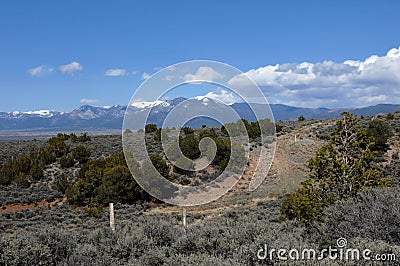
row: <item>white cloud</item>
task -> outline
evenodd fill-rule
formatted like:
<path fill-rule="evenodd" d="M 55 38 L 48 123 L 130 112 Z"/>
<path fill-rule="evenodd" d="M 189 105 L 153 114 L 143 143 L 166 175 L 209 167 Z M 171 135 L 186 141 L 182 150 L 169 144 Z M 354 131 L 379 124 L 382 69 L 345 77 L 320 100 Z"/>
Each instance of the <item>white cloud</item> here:
<path fill-rule="evenodd" d="M 58 68 L 62 73 L 73 74 L 74 74 L 74 72 L 83 70 L 83 68 L 81 64 L 77 62 L 73 61 L 71 63 L 59 66 Z"/>
<path fill-rule="evenodd" d="M 217 88 L 217 90 L 213 92 L 209 92 L 205 95 L 200 97 L 201 98 L 205 97 L 217 100 L 229 105 L 234 103 L 236 102 L 240 102 L 241 100 L 241 98 L 231 92 Z"/>
<path fill-rule="evenodd" d="M 306 62 L 300 63 L 269 65 L 255 69 L 249 70 L 246 74 L 258 84 L 269 101 L 273 103 L 283 103 L 307 107 L 317 107 L 321 106 L 334 108 L 336 107 L 363 106 L 381 103 L 400 103 L 400 47 L 391 49 L 386 55 L 382 56 L 373 55 L 363 60 L 349 60 L 339 63 L 331 61 L 327 61 L 316 63 L 310 63 Z M 239 75 L 229 80 L 229 85 L 233 87 L 238 86 L 244 88 L 248 85 L 243 75 Z"/>
<path fill-rule="evenodd" d="M 40 76 L 46 73 L 52 72 L 53 70 L 53 68 L 49 68 L 45 66 L 41 65 L 42 66 L 38 66 L 27 70 L 28 73 L 32 76 Z"/>
<path fill-rule="evenodd" d="M 135 70 L 131 72 L 133 76 L 134 75 L 139 74 L 137 73 L 139 72 Z"/>
<path fill-rule="evenodd" d="M 37 66 L 39 67 L 32 68 L 27 70 L 28 73 L 33 76 L 37 76 L 41 74 L 43 70 L 43 67 L 41 66 Z"/>
<path fill-rule="evenodd" d="M 215 81 L 223 78 L 224 76 L 221 74 L 217 72 L 212 68 L 207 66 L 202 66 L 204 67 L 199 67 L 199 68 L 195 74 L 187 74 L 182 78 L 186 81 L 197 80 L 203 81 L 201 80 L 208 81 Z"/>
<path fill-rule="evenodd" d="M 97 103 L 100 101 L 97 99 L 92 99 L 82 98 L 81 100 L 80 98 L 80 103 L 87 104 L 92 104 Z"/>
<path fill-rule="evenodd" d="M 142 74 L 142 79 L 145 80 L 151 77 L 151 75 L 145 72 Z"/>
<path fill-rule="evenodd" d="M 164 78 L 164 80 L 169 81 L 173 80 L 174 76 L 172 75 L 166 75 Z"/>
<path fill-rule="evenodd" d="M 123 76 L 127 74 L 126 70 L 124 69 L 108 69 L 105 73 L 106 76 Z"/>
<path fill-rule="evenodd" d="M 385 95 L 377 95 L 375 96 L 363 96 L 361 97 L 364 102 L 369 103 L 382 102 L 388 100 L 388 97 Z"/>

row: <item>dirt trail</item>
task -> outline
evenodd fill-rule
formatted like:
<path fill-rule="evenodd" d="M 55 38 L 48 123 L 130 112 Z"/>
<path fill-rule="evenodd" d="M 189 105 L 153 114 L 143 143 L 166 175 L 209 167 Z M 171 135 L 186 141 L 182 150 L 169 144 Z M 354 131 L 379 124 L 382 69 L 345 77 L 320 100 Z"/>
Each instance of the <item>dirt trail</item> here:
<path fill-rule="evenodd" d="M 66 197 L 60 198 L 62 199 L 57 198 L 52 201 L 48 202 L 49 201 L 42 201 L 34 203 L 13 204 L 9 204 L 4 207 L 0 209 L 0 215 L 5 212 L 10 211 L 30 210 L 32 210 L 38 207 L 42 207 L 44 206 L 51 207 L 55 205 L 56 204 L 59 206 L 66 202 L 67 198 Z"/>
<path fill-rule="evenodd" d="M 291 191 L 297 188 L 299 183 L 308 175 L 307 165 L 308 159 L 312 157 L 317 149 L 322 146 L 325 142 L 315 137 L 315 134 L 310 134 L 310 125 L 280 136 L 277 139 L 275 154 L 271 167 L 266 178 L 258 189 L 263 190 L 267 186 L 273 186 L 277 193 L 257 193 L 247 201 L 241 201 L 239 206 L 253 206 L 260 202 L 264 202 L 276 199 L 279 193 Z M 211 203 L 204 206 L 191 207 L 187 208 L 188 212 L 195 212 L 202 215 L 207 219 L 212 219 L 223 214 L 227 210 L 232 209 L 238 206 L 237 200 L 244 193 L 249 194 L 249 184 L 257 167 L 258 159 L 253 155 L 259 153 L 259 146 L 250 153 L 249 165 L 246 169 L 242 177 L 235 186 L 225 195 L 218 200 L 220 204 Z M 149 209 L 144 215 L 149 215 L 162 213 L 173 214 L 182 214 L 182 207 L 166 205 Z M 315 128 L 326 126 L 328 122 L 317 122 L 311 126 Z M 265 191 L 272 190 L 267 188 Z"/>
<path fill-rule="evenodd" d="M 308 177 L 308 169 L 307 165 L 308 161 L 315 153 L 326 141 L 319 139 L 315 136 L 315 131 L 328 126 L 332 126 L 336 123 L 333 119 L 326 121 L 319 121 L 315 123 L 292 131 L 277 138 L 275 156 L 267 177 L 260 187 L 262 192 L 269 191 L 266 187 L 271 186 L 272 182 L 277 189 L 275 193 L 266 193 L 262 197 L 262 193 L 258 193 L 247 201 L 241 201 L 239 206 L 252 206 L 260 202 L 264 202 L 276 199 L 278 194 L 297 189 L 299 182 Z M 243 175 L 234 188 L 218 200 L 222 204 L 210 204 L 203 206 L 187 208 L 188 212 L 194 212 L 203 215 L 204 219 L 213 219 L 221 215 L 228 210 L 233 209 L 239 205 L 235 202 L 244 192 L 249 194 L 248 187 L 257 165 L 258 159 L 250 156 L 249 165 Z M 392 155 L 397 153 L 400 154 L 400 139 L 397 134 L 389 139 L 390 148 L 384 155 L 386 162 L 383 164 L 388 164 L 393 160 Z M 182 208 L 175 206 L 162 206 L 150 209 L 145 213 L 148 215 L 160 213 L 178 214 L 182 214 Z M 193 223 L 201 222 L 201 219 Z"/>
<path fill-rule="evenodd" d="M 392 156 L 396 154 L 400 155 L 400 139 L 399 135 L 395 134 L 394 136 L 390 137 L 388 141 L 389 145 L 390 148 L 388 150 L 384 155 L 385 162 L 382 163 L 383 166 L 386 166 L 391 164 L 393 160 L 393 158 Z"/>
<path fill-rule="evenodd" d="M 62 197 L 64 198 L 55 198 L 54 200 L 50 201 L 41 201 L 33 203 L 21 203 L 9 204 L 1 208 L 0 209 L 0 215 L 5 212 L 8 211 L 13 211 L 28 210 L 32 210 L 38 207 L 46 206 L 51 207 L 55 205 L 60 206 L 64 204 L 67 200 L 66 196 Z M 45 176 L 47 176 L 48 180 L 48 181 L 47 185 L 50 190 L 54 190 L 52 186 L 55 182 L 55 173 L 56 173 L 60 174 L 61 172 L 59 168 L 58 168 L 56 164 L 51 164 L 48 168 L 44 170 L 45 172 Z M 73 175 L 76 175 L 79 169 L 75 168 L 72 172 Z"/>

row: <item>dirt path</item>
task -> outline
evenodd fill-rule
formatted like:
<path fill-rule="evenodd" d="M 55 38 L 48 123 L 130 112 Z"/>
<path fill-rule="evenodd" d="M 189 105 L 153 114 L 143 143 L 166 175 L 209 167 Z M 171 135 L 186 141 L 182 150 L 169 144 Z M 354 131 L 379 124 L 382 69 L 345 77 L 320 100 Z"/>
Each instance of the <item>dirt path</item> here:
<path fill-rule="evenodd" d="M 280 136 L 277 139 L 275 155 L 270 169 L 267 176 L 264 181 L 257 190 L 261 190 L 261 192 L 255 193 L 253 197 L 246 201 L 241 201 L 238 205 L 237 200 L 243 195 L 250 194 L 249 189 L 249 184 L 257 167 L 258 159 L 253 155 L 259 153 L 259 147 L 255 148 L 251 153 L 248 167 L 246 168 L 245 172 L 234 188 L 233 188 L 225 195 L 218 200 L 219 202 L 208 204 L 204 206 L 188 207 L 186 211 L 202 214 L 205 219 L 212 219 L 221 215 L 228 210 L 239 206 L 253 206 L 260 202 L 264 202 L 276 199 L 279 194 L 295 190 L 303 179 L 307 177 L 308 173 L 307 166 L 308 159 L 312 157 L 317 149 L 326 142 L 316 138 L 313 134 L 310 138 L 309 127 L 305 127 Z M 149 215 L 163 213 L 178 215 L 182 214 L 182 207 L 166 205 L 149 209 L 144 215 Z M 327 124 L 316 123 L 315 127 L 325 126 Z M 267 191 L 275 191 L 273 194 Z"/>
<path fill-rule="evenodd" d="M 5 212 L 12 211 L 12 212 L 16 211 L 25 210 L 32 210 L 38 207 L 42 207 L 44 206 L 51 207 L 55 205 L 56 203 L 59 207 L 60 206 L 68 199 L 66 197 L 60 198 L 62 199 L 57 198 L 50 202 L 46 201 L 42 201 L 34 203 L 14 204 L 9 204 L 4 207 L 0 209 L 0 215 Z"/>
<path fill-rule="evenodd" d="M 400 155 L 400 139 L 399 135 L 395 134 L 394 136 L 390 137 L 388 141 L 389 145 L 390 148 L 388 150 L 384 155 L 385 162 L 381 165 L 385 166 L 389 165 L 392 163 L 393 159 L 393 155 L 397 154 Z"/>
<path fill-rule="evenodd" d="M 43 201 L 32 203 L 13 204 L 9 204 L 1 208 L 0 209 L 0 215 L 5 212 L 10 211 L 31 210 L 38 207 L 46 206 L 51 207 L 55 205 L 60 206 L 64 204 L 67 200 L 66 196 L 62 197 L 64 198 L 55 198 L 54 200 L 50 201 Z M 55 179 L 55 173 L 61 173 L 60 169 L 55 165 L 57 164 L 52 164 L 48 167 L 50 168 L 45 169 L 45 176 L 47 176 L 48 180 L 49 180 L 47 184 L 47 185 L 50 190 L 54 190 L 52 186 L 53 183 L 54 185 Z M 76 169 L 73 169 L 72 175 L 76 175 L 79 170 L 77 167 Z"/>

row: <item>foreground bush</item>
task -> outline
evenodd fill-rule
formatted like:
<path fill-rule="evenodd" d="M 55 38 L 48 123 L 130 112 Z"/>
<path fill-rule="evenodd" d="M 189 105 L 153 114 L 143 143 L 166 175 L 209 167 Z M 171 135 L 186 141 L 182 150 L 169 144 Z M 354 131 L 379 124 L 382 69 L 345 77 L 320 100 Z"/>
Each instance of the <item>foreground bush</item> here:
<path fill-rule="evenodd" d="M 400 188 L 387 188 L 385 189 L 372 189 L 360 194 L 356 197 L 345 201 L 338 202 L 325 210 L 324 215 L 324 221 L 322 225 L 322 231 L 327 239 L 336 239 L 340 237 L 344 237 L 348 239 L 359 237 L 383 241 L 400 246 L 400 209 L 396 206 L 400 206 Z"/>

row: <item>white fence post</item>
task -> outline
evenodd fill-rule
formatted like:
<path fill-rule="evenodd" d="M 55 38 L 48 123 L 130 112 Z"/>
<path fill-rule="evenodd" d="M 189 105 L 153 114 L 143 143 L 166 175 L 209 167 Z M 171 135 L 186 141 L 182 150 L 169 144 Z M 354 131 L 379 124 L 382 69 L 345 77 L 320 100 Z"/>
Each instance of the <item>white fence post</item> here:
<path fill-rule="evenodd" d="M 109 203 L 110 220 L 110 227 L 112 231 L 115 231 L 115 227 L 114 212 L 113 203 Z"/>
<path fill-rule="evenodd" d="M 183 226 L 185 229 L 187 225 L 186 218 L 186 208 L 183 208 L 182 211 L 182 218 Z"/>

